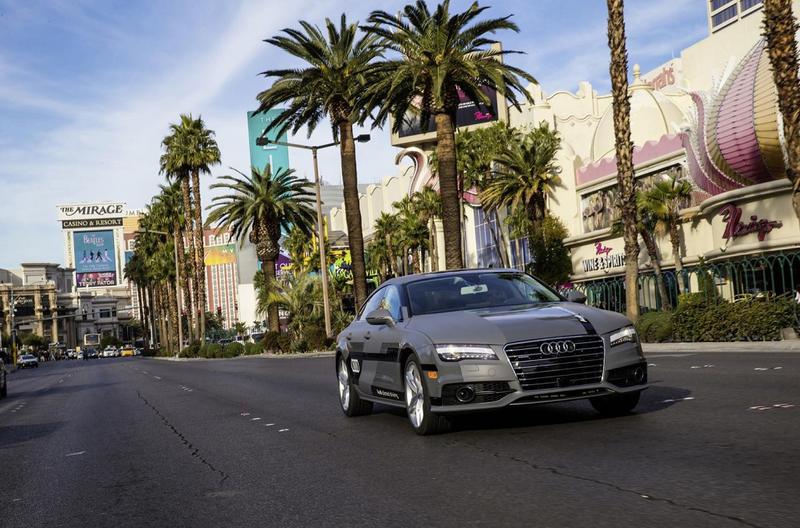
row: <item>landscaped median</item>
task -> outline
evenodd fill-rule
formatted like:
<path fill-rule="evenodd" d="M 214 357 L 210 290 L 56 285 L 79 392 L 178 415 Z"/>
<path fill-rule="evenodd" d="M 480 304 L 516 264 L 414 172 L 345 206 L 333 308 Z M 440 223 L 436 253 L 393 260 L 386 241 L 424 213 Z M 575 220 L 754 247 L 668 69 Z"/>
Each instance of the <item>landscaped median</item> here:
<path fill-rule="evenodd" d="M 636 326 L 641 340 L 646 343 L 678 342 L 683 343 L 706 342 L 752 342 L 777 341 L 796 337 L 794 330 L 798 324 L 798 311 L 800 307 L 792 299 L 784 298 L 761 299 L 757 298 L 736 302 L 730 302 L 722 298 L 701 293 L 693 293 L 680 296 L 678 307 L 673 311 L 649 312 L 641 315 Z"/>

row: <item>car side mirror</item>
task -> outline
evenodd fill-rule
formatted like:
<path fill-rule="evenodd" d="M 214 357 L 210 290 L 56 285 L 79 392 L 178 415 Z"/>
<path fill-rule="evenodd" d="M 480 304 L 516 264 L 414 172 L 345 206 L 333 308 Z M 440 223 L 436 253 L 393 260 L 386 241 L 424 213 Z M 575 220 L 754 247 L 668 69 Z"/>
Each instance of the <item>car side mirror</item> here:
<path fill-rule="evenodd" d="M 381 325 L 394 326 L 395 322 L 391 314 L 388 310 L 384 309 L 377 309 L 367 314 L 366 319 L 369 324 L 374 325 Z"/>
<path fill-rule="evenodd" d="M 567 300 L 570 302 L 585 304 L 587 299 L 585 295 L 579 291 L 575 290 L 571 290 L 567 295 Z"/>

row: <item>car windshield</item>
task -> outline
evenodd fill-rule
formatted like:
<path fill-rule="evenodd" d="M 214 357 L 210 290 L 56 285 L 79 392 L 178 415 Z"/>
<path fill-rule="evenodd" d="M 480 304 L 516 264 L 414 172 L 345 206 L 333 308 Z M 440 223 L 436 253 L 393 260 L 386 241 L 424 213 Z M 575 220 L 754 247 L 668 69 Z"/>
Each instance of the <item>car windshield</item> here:
<path fill-rule="evenodd" d="M 35 359 L 36 358 L 32 355 L 27 354 L 22 356 L 22 359 L 27 360 Z"/>
<path fill-rule="evenodd" d="M 412 314 L 417 315 L 465 310 L 491 309 L 501 307 L 517 307 L 546 302 L 557 302 L 563 299 L 535 279 L 523 273 L 505 272 L 473 272 L 421 280 L 407 284 L 407 291 Z"/>

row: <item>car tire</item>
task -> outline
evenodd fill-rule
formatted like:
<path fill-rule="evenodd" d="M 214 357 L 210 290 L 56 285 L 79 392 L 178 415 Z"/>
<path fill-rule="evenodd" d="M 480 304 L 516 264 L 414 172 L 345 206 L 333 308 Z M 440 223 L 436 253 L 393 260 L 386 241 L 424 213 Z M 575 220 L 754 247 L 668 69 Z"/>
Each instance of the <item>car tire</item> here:
<path fill-rule="evenodd" d="M 620 416 L 628 414 L 636 407 L 640 399 L 641 391 L 627 393 L 615 394 L 590 399 L 592 405 L 596 411 L 605 416 Z"/>
<path fill-rule="evenodd" d="M 361 399 L 356 390 L 352 381 L 352 375 L 343 356 L 337 357 L 337 381 L 339 396 L 340 407 L 346 416 L 351 417 L 366 415 L 372 412 L 373 406 L 372 402 Z"/>
<path fill-rule="evenodd" d="M 403 370 L 404 390 L 407 415 L 412 426 L 418 435 L 432 435 L 447 432 L 450 428 L 450 421 L 446 416 L 434 413 L 431 410 L 429 391 L 423 379 L 422 372 L 419 362 L 415 355 L 410 355 L 406 362 Z"/>

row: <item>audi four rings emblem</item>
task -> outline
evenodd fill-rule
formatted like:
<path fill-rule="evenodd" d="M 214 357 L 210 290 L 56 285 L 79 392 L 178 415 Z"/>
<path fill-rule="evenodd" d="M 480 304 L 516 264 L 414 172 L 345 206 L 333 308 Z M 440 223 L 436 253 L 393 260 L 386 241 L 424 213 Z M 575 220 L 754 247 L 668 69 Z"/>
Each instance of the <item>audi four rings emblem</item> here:
<path fill-rule="evenodd" d="M 545 355 L 558 354 L 570 353 L 575 351 L 576 349 L 574 342 L 570 341 L 555 341 L 553 342 L 548 342 L 540 344 L 540 352 Z"/>

